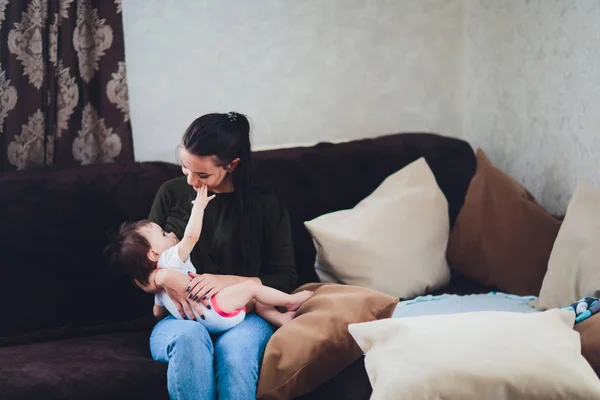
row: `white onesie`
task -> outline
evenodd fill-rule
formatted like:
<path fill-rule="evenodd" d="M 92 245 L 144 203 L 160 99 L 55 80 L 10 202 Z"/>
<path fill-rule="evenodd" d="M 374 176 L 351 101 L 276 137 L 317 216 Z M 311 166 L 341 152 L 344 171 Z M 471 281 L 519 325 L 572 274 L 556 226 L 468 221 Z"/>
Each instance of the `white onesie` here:
<path fill-rule="evenodd" d="M 244 308 L 231 313 L 224 312 L 220 308 L 213 297 L 209 301 L 211 309 L 206 308 L 202 303 L 197 303 L 203 308 L 205 319 L 203 319 L 192 309 L 198 322 L 205 326 L 209 333 L 214 334 L 221 333 L 237 325 L 244 320 L 246 313 Z M 175 270 L 185 275 L 189 272 L 196 273 L 196 269 L 191 262 L 189 255 L 185 261 L 181 261 L 178 254 L 179 244 L 177 244 L 162 253 L 158 261 L 158 268 L 163 268 Z M 176 319 L 183 319 L 177 309 L 174 303 L 164 290 L 155 294 L 155 305 L 164 306 Z"/>

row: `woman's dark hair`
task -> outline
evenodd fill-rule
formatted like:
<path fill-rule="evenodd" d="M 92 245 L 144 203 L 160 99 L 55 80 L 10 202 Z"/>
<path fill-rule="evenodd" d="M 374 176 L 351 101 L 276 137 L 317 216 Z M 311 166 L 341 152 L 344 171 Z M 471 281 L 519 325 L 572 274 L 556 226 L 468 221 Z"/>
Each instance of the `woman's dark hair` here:
<path fill-rule="evenodd" d="M 104 250 L 104 254 L 108 259 L 110 268 L 125 273 L 143 284 L 147 284 L 150 272 L 156 268 L 156 263 L 152 262 L 148 257 L 148 252 L 151 248 L 149 241 L 138 231 L 142 228 L 149 225 L 150 221 L 146 220 L 143 220 L 132 223 L 126 222 L 121 225 L 117 233 Z"/>
<path fill-rule="evenodd" d="M 237 202 L 241 225 L 242 254 L 244 265 L 247 266 L 250 231 L 250 208 L 252 200 L 251 189 L 251 145 L 249 121 L 245 115 L 233 111 L 225 114 L 215 113 L 203 115 L 192 122 L 184 134 L 182 144 L 189 153 L 200 157 L 215 156 L 217 165 L 225 167 L 238 157 L 240 161 L 232 174 L 232 181 Z"/>

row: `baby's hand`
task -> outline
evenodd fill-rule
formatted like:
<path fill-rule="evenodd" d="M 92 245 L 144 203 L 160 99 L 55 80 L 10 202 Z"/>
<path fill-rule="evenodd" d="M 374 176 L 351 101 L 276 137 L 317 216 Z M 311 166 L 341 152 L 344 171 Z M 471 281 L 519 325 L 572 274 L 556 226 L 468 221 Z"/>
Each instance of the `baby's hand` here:
<path fill-rule="evenodd" d="M 214 193 L 211 197 L 207 197 L 207 191 L 208 193 L 207 187 L 206 185 L 202 185 L 202 187 L 197 190 L 197 194 L 196 199 L 192 201 L 193 205 L 193 208 L 197 209 L 201 209 L 204 210 L 209 202 L 215 197 Z"/>

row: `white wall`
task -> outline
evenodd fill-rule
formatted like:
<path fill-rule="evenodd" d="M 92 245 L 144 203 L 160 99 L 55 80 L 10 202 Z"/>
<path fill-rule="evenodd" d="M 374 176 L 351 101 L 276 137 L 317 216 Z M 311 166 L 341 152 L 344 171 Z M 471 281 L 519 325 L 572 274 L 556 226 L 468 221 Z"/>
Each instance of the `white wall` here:
<path fill-rule="evenodd" d="M 359 138 L 410 130 L 432 131 L 464 138 L 475 147 L 483 147 L 495 164 L 521 182 L 552 212 L 563 213 L 578 179 L 585 179 L 600 185 L 600 18 L 600 0 L 251 0 L 125 0 L 123 4 L 126 52 L 136 159 L 175 161 L 174 149 L 187 125 L 197 116 L 207 112 L 236 110 L 247 114 L 253 119 L 255 148 L 275 147 Z"/>
<path fill-rule="evenodd" d="M 524 184 L 550 212 L 563 213 L 579 178 L 584 179 L 600 185 L 600 0 L 465 0 L 464 31 L 464 132 L 462 136 L 488 153 L 493 163 Z"/>
<path fill-rule="evenodd" d="M 462 129 L 461 72 L 462 1 L 458 0 L 215 0 L 124 0 L 123 8 L 127 69 L 135 151 L 137 160 L 175 160 L 174 149 L 188 124 L 196 117 L 208 112 L 236 110 L 247 114 L 253 119 L 255 148 L 286 146 L 299 143 L 313 144 L 319 141 L 337 141 L 411 130 L 427 130 L 456 136 Z"/>

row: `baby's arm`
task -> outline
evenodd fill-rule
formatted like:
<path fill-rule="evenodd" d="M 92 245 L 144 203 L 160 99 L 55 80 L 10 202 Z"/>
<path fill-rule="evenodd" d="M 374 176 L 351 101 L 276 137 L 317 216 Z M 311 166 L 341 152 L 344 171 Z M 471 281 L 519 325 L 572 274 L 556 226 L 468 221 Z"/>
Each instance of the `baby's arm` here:
<path fill-rule="evenodd" d="M 179 245 L 178 254 L 181 261 L 185 262 L 199 239 L 202 228 L 202 222 L 204 214 L 204 210 L 209 202 L 216 196 L 214 195 L 207 197 L 207 188 L 204 184 L 200 189 L 198 189 L 196 198 L 193 202 L 193 205 L 190 217 L 188 221 L 184 235 Z"/>

